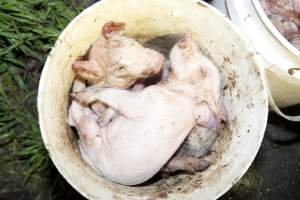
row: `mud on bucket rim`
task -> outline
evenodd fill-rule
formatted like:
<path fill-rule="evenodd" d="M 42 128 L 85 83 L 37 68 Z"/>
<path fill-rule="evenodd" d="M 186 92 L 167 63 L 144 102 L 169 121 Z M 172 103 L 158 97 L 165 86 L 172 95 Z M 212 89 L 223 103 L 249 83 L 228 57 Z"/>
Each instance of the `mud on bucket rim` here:
<path fill-rule="evenodd" d="M 162 1 L 158 0 L 129 0 L 125 1 L 119 0 L 103 0 L 86 9 L 70 23 L 60 36 L 49 56 L 43 70 L 39 87 L 38 99 L 39 121 L 44 144 L 52 160 L 59 171 L 70 184 L 83 195 L 90 199 L 154 199 L 158 198 L 181 199 L 215 199 L 219 197 L 232 187 L 249 168 L 260 146 L 264 133 L 267 121 L 268 110 L 267 93 L 265 82 L 257 63 L 256 55 L 246 40 L 239 33 L 229 20 L 209 5 L 201 1 L 185 0 Z M 224 93 L 224 101 L 228 114 L 229 125 L 218 140 L 209 158 L 215 162 L 205 171 L 194 175 L 181 175 L 154 183 L 147 186 L 131 187 L 115 184 L 100 177 L 82 161 L 72 132 L 67 124 L 67 111 L 69 100 L 69 93 L 74 76 L 71 66 L 77 57 L 85 54 L 89 47 L 99 36 L 103 24 L 110 20 L 126 22 L 127 28 L 125 33 L 142 41 L 159 36 L 186 32 L 190 32 L 198 45 L 220 69 Z"/>

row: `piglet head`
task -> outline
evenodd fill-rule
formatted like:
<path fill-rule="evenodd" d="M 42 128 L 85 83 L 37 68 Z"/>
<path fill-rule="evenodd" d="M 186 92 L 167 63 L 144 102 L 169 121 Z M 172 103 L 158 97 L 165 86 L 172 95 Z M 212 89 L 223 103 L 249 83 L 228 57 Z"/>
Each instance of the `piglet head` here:
<path fill-rule="evenodd" d="M 175 76 L 179 79 L 189 79 L 195 72 L 200 70 L 201 60 L 199 57 L 198 49 L 196 45 L 192 40 L 190 33 L 186 33 L 182 39 L 178 42 L 175 45 L 172 49 L 170 53 L 170 59 L 172 67 L 172 71 Z"/>
<path fill-rule="evenodd" d="M 85 80 L 90 84 L 108 85 L 112 87 L 127 88 L 131 86 L 137 79 L 146 78 L 161 71 L 164 60 L 164 56 L 160 53 L 148 48 L 144 47 L 135 40 L 122 34 L 126 24 L 119 22 L 112 22 L 112 21 L 105 24 L 102 29 L 102 33 L 103 37 L 99 38 L 93 45 L 89 52 L 88 60 L 75 62 L 73 65 L 73 69 L 77 74 L 77 75 Z"/>

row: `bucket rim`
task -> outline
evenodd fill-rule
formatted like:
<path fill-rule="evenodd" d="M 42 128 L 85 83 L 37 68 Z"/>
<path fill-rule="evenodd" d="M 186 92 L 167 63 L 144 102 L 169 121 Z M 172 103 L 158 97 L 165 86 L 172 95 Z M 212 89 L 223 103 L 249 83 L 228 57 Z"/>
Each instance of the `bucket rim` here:
<path fill-rule="evenodd" d="M 81 18 L 83 18 L 88 15 L 91 11 L 104 4 L 113 2 L 115 0 L 102 0 L 90 6 L 84 10 L 71 21 L 65 28 L 61 33 L 52 49 L 49 54 L 43 68 L 39 84 L 37 100 L 38 115 L 39 119 L 39 124 L 43 141 L 46 149 L 52 161 L 60 173 L 70 184 L 70 185 L 86 198 L 93 198 L 93 196 L 87 192 L 80 189 L 81 188 L 73 179 L 73 178 L 65 174 L 63 168 L 49 147 L 48 137 L 46 133 L 45 123 L 47 122 L 43 118 L 42 112 L 43 108 L 43 98 L 42 98 L 48 78 L 47 76 L 50 69 L 50 64 L 53 59 L 51 55 L 55 54 L 56 50 L 56 44 L 60 41 L 64 40 L 67 35 L 73 28 Z M 258 139 L 259 143 L 256 148 L 249 157 L 249 161 L 245 167 L 239 171 L 235 179 L 230 183 L 224 184 L 222 190 L 218 190 L 214 197 L 218 198 L 230 189 L 245 173 L 248 169 L 252 163 L 258 152 L 261 143 L 264 136 L 265 129 L 267 124 L 268 112 L 268 94 L 266 88 L 266 79 L 261 75 L 257 78 L 262 82 L 263 88 L 260 93 L 266 100 L 263 106 L 263 119 L 260 123 L 261 128 L 261 132 Z M 245 43 L 245 47 L 249 52 L 253 52 L 254 56 L 256 54 L 250 43 L 242 33 L 225 15 L 215 8 L 207 3 L 201 0 L 189 0 L 190 2 L 194 2 L 202 5 L 206 8 L 221 20 L 223 20 L 226 25 L 230 27 L 237 36 Z M 263 73 L 261 68 L 257 60 L 253 57 L 256 64 L 256 68 Z M 136 1 L 134 0 L 127 0 L 130 1 Z M 183 0 L 176 0 L 179 1 L 185 1 Z"/>
<path fill-rule="evenodd" d="M 300 50 L 299 50 L 288 41 L 279 31 L 273 24 L 263 9 L 259 1 L 260 0 L 252 0 L 252 3 L 261 20 L 268 30 L 272 35 L 275 38 L 289 51 L 296 56 L 298 56 L 300 59 Z"/>

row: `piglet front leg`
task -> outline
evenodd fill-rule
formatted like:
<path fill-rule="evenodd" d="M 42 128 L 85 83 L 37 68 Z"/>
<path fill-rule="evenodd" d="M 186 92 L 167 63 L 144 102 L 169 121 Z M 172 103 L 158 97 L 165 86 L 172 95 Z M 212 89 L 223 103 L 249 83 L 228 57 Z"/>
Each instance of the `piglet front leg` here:
<path fill-rule="evenodd" d="M 127 106 L 132 104 L 132 99 L 135 95 L 135 93 L 131 93 L 130 91 L 114 88 L 102 88 L 101 86 L 95 85 L 96 86 L 91 86 L 87 88 L 83 91 L 80 91 L 72 93 L 71 94 L 72 97 L 83 104 L 87 105 L 92 103 L 99 102 L 103 103 L 109 106 L 110 108 L 124 116 L 130 115 L 130 113 L 134 112 L 130 106 Z M 108 112 L 107 117 L 108 119 L 110 115 L 110 114 Z"/>

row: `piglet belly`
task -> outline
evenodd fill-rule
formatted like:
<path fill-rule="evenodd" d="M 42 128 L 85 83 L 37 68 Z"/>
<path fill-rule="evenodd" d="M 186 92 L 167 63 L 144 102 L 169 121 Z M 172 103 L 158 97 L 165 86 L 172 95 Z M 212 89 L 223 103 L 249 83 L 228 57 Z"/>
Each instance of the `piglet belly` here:
<path fill-rule="evenodd" d="M 189 117 L 180 116 L 176 118 L 168 120 L 163 123 L 157 123 L 157 120 L 133 121 L 128 122 L 121 119 L 115 124 L 121 123 L 118 132 L 109 132 L 110 136 L 107 140 L 107 144 L 104 144 L 101 151 L 101 163 L 99 163 L 100 171 L 109 179 L 116 182 L 127 185 L 134 185 L 142 183 L 146 181 L 156 174 L 171 157 L 175 152 L 186 137 L 193 127 L 193 118 L 191 114 Z"/>

